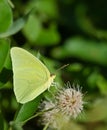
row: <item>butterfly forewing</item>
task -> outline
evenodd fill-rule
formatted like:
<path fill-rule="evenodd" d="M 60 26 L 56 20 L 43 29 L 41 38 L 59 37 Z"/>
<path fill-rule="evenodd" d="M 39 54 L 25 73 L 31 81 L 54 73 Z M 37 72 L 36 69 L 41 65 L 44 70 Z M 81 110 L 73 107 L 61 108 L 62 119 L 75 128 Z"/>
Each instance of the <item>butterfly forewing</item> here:
<path fill-rule="evenodd" d="M 25 103 L 29 101 L 34 99 L 36 97 L 41 93 L 47 89 L 47 87 L 45 85 L 48 81 L 50 77 L 50 73 L 43 63 L 38 59 L 34 56 L 25 50 L 17 47 L 13 47 L 11 50 L 11 54 L 13 70 L 14 89 L 14 90 L 16 97 L 17 101 L 21 103 Z"/>

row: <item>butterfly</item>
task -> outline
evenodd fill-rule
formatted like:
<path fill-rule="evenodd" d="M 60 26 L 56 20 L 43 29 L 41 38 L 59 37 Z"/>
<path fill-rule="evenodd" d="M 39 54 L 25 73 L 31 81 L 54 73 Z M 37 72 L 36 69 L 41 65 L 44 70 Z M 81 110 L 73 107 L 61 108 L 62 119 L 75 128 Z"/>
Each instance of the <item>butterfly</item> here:
<path fill-rule="evenodd" d="M 32 100 L 38 96 L 50 87 L 54 80 L 56 76 L 56 75 L 50 73 L 46 66 L 37 58 L 33 55 L 24 49 L 17 47 L 13 47 L 12 49 L 11 47 L 10 53 L 12 61 L 13 75 L 14 92 L 16 97 L 17 102 L 21 103 L 23 104 L 28 102 Z"/>

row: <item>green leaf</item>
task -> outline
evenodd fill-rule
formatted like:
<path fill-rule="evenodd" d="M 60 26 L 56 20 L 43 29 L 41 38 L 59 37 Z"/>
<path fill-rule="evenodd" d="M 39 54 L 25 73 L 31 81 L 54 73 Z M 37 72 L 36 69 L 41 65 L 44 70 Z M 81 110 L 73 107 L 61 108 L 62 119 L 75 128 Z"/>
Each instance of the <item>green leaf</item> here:
<path fill-rule="evenodd" d="M 57 28 L 55 24 L 52 24 L 48 27 L 50 28 L 44 29 L 46 28 L 42 28 L 42 29 L 37 39 L 37 40 L 36 44 L 41 45 L 50 45 L 48 46 L 58 44 L 60 41 L 60 35 L 57 30 Z"/>
<path fill-rule="evenodd" d="M 33 43 L 37 41 L 36 40 L 41 30 L 41 22 L 40 21 L 36 16 L 32 15 L 29 17 L 29 19 L 23 29 L 23 32 L 26 37 L 29 41 Z"/>
<path fill-rule="evenodd" d="M 92 70 L 94 71 L 90 73 L 92 74 L 89 74 L 88 78 L 87 76 L 87 82 L 89 86 L 93 88 L 97 86 L 97 81 L 98 83 L 100 74 L 98 70 Z"/>
<path fill-rule="evenodd" d="M 73 37 L 75 38 L 68 39 L 65 43 L 63 47 L 55 48 L 52 52 L 53 57 L 61 59 L 61 58 L 72 57 L 80 59 L 85 61 L 89 61 L 94 63 L 98 63 L 98 64 L 106 66 L 107 64 L 107 57 L 106 59 L 107 51 L 107 43 L 104 42 L 98 43 L 94 41 L 85 40 L 85 39 L 78 37 Z"/>
<path fill-rule="evenodd" d="M 18 122 L 19 123 L 14 122 L 10 122 L 10 130 L 23 130 L 22 125 L 22 124 Z"/>
<path fill-rule="evenodd" d="M 41 1 L 36 1 L 35 5 L 36 5 L 37 10 L 42 14 L 45 14 L 49 16 L 50 17 L 54 17 L 54 18 L 58 16 L 58 11 L 57 2 L 54 0 L 39 0 Z"/>
<path fill-rule="evenodd" d="M 8 37 L 15 34 L 23 28 L 25 24 L 28 19 L 29 15 L 31 14 L 32 10 L 31 11 L 26 14 L 26 15 L 21 18 L 20 18 L 14 22 L 10 28 L 4 33 L 2 33 L 0 34 L 0 38 L 3 38 Z"/>
<path fill-rule="evenodd" d="M 99 75 L 97 82 L 98 87 L 100 90 L 101 94 L 106 95 L 107 97 L 107 80 L 101 75 Z"/>
<path fill-rule="evenodd" d="M 33 116 L 33 115 L 36 111 L 40 102 L 41 98 L 41 96 L 38 97 L 32 101 L 25 104 L 21 106 L 21 107 L 15 118 L 14 122 L 22 122 L 22 123 L 27 121 L 29 118 Z"/>
<path fill-rule="evenodd" d="M 12 11 L 10 7 L 6 1 L 7 0 L 0 0 L 0 33 L 2 33 L 6 31 L 11 25 L 13 20 L 12 13 Z"/>
<path fill-rule="evenodd" d="M 7 59 L 8 54 L 9 56 L 9 51 L 10 45 L 8 40 L 1 39 L 0 42 L 0 73 L 5 64 Z"/>

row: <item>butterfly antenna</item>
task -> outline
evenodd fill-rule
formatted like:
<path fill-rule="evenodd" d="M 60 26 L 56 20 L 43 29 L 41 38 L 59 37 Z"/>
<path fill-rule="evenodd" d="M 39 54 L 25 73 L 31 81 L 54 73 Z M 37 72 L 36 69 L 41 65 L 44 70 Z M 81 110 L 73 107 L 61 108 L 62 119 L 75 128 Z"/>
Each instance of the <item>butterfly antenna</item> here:
<path fill-rule="evenodd" d="M 62 66 L 55 71 L 57 71 L 61 70 L 68 66 L 70 64 L 66 64 Z"/>

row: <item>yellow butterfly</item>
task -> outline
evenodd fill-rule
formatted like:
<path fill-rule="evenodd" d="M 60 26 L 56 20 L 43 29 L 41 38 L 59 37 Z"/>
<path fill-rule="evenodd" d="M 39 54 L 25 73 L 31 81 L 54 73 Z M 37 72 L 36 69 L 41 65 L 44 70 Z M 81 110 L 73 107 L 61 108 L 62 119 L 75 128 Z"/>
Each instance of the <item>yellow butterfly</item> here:
<path fill-rule="evenodd" d="M 13 71 L 13 77 L 14 87 L 14 91 L 16 98 L 18 102 L 23 104 L 28 102 L 32 100 L 38 96 L 42 93 L 47 89 L 49 88 L 53 81 L 55 77 L 55 75 L 51 75 L 49 71 L 45 65 L 37 58 L 27 51 L 21 48 L 17 47 L 13 47 L 11 50 L 11 55 Z"/>

